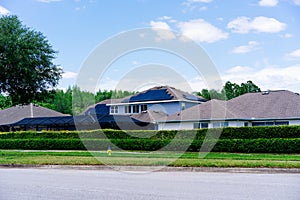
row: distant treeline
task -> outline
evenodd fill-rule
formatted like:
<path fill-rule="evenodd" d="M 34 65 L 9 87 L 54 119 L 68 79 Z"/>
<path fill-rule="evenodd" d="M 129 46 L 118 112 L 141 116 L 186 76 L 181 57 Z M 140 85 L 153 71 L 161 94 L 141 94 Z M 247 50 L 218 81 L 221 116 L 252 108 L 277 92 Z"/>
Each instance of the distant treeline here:
<path fill-rule="evenodd" d="M 44 95 L 39 99 L 34 101 L 33 103 L 50 109 L 55 110 L 62 113 L 74 115 L 82 113 L 87 107 L 107 99 L 117 98 L 121 98 L 135 94 L 136 92 L 123 91 L 119 90 L 100 90 L 94 94 L 91 92 L 81 91 L 79 87 L 73 86 L 64 91 L 59 89 L 50 91 Z M 13 106 L 13 104 L 9 96 L 0 95 L 0 108 L 3 109 Z M 73 102 L 74 104 L 74 111 L 73 108 Z"/>
<path fill-rule="evenodd" d="M 62 113 L 74 115 L 82 113 L 87 107 L 104 100 L 109 99 L 123 98 L 137 93 L 135 92 L 126 91 L 118 90 L 100 90 L 94 94 L 92 92 L 84 91 L 80 90 L 80 88 L 76 86 L 72 86 L 74 87 L 69 87 L 66 91 L 57 89 L 42 94 L 33 103 Z M 246 93 L 253 92 L 257 92 L 261 89 L 252 82 L 253 81 L 248 81 L 239 85 L 228 81 L 226 83 L 221 91 L 204 89 L 200 92 L 195 92 L 194 94 L 201 96 L 208 100 L 213 99 L 228 100 Z M 10 96 L 4 95 L 0 95 L 0 109 L 4 109 L 15 105 L 11 100 Z"/>

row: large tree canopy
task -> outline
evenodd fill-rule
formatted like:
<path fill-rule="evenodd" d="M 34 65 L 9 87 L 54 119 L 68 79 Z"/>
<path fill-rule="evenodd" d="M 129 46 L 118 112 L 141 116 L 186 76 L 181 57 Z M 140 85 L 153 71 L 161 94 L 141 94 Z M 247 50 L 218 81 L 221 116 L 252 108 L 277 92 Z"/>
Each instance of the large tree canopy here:
<path fill-rule="evenodd" d="M 34 100 L 40 99 L 40 98 L 47 90 L 56 86 L 61 76 L 62 70 L 57 66 L 52 63 L 56 53 L 52 48 L 45 36 L 40 32 L 38 32 L 27 27 L 19 20 L 17 16 L 4 16 L 0 18 L 0 92 L 9 95 L 13 105 L 20 104 L 26 104 Z"/>

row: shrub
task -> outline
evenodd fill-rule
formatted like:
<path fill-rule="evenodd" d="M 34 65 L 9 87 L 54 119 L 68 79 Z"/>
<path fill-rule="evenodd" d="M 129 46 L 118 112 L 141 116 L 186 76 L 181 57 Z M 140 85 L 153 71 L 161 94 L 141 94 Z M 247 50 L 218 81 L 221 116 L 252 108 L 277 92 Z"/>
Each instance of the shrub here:
<path fill-rule="evenodd" d="M 106 150 L 109 144 L 113 149 L 136 150 L 155 151 L 160 149 L 165 150 L 182 151 L 188 149 L 188 151 L 197 151 L 202 150 L 224 152 L 234 152 L 277 153 L 300 153 L 300 126 L 277 126 L 275 127 L 244 127 L 236 128 L 214 129 L 185 130 L 173 131 L 129 131 L 113 130 L 109 129 L 105 130 L 81 131 L 62 131 L 58 132 L 52 131 L 44 131 L 39 133 L 32 131 L 18 132 L 0 133 L 0 149 L 58 149 L 65 150 L 69 149 L 76 150 L 83 150 L 87 147 L 91 150 Z M 213 147 L 215 139 L 218 139 L 216 145 Z M 203 140 L 206 143 L 203 145 Z"/>

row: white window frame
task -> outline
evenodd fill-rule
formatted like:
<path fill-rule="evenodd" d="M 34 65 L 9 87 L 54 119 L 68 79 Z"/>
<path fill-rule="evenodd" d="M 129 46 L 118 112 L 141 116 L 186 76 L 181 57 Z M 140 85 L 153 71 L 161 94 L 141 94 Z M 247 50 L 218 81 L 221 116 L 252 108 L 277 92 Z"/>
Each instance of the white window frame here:
<path fill-rule="evenodd" d="M 143 104 L 139 107 L 142 107 L 140 108 L 141 112 L 148 110 L 148 105 L 147 104 Z"/>
<path fill-rule="evenodd" d="M 132 105 L 132 113 L 139 113 L 140 110 L 139 105 Z"/>
<path fill-rule="evenodd" d="M 128 114 L 132 113 L 132 110 L 131 105 L 125 105 L 124 110 L 125 108 L 125 113 Z"/>
<path fill-rule="evenodd" d="M 112 114 L 114 114 L 118 113 L 118 109 L 119 111 L 118 106 L 114 105 L 110 107 L 110 110 Z"/>

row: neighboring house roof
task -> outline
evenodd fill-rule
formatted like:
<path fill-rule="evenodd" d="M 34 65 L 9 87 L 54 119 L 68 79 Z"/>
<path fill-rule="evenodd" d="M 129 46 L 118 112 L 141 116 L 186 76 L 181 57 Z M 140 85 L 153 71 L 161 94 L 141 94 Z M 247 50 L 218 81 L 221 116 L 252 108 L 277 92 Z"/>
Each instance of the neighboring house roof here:
<path fill-rule="evenodd" d="M 203 120 L 218 119 L 231 118 L 235 117 L 234 112 L 228 109 L 227 107 L 227 103 L 226 101 L 218 100 L 214 100 L 216 99 L 197 105 L 185 110 L 175 114 L 171 115 L 167 118 L 167 121 L 180 121 L 199 120 L 199 119 Z"/>
<path fill-rule="evenodd" d="M 296 118 L 300 118 L 300 98 L 299 94 L 290 91 L 284 90 L 278 90 L 276 91 L 271 91 L 252 93 L 248 93 L 235 98 L 228 101 L 229 108 L 234 108 L 238 118 Z"/>
<path fill-rule="evenodd" d="M 154 101 L 166 101 L 170 100 L 185 101 L 197 101 L 204 102 L 207 100 L 202 97 L 190 94 L 174 88 L 169 86 L 157 86 L 159 87 L 154 87 L 147 90 L 123 99 L 120 102 L 112 100 L 112 104 L 125 103 L 145 102 Z"/>
<path fill-rule="evenodd" d="M 161 111 L 149 110 L 145 110 L 147 111 L 144 111 L 140 113 L 131 115 L 131 119 L 132 118 L 142 122 L 153 123 L 151 122 L 159 121 L 167 119 L 167 114 Z"/>
<path fill-rule="evenodd" d="M 70 115 L 64 114 L 63 114 L 59 112 L 40 106 L 32 104 L 27 105 L 17 106 L 16 106 L 2 110 L 0 110 L 0 125 L 5 125 L 14 123 L 19 121 L 25 118 L 40 117 L 51 117 L 68 116 Z"/>
<path fill-rule="evenodd" d="M 250 93 L 245 94 L 230 100 L 229 101 L 213 100 L 197 105 L 178 113 L 171 115 L 167 118 L 167 121 L 188 121 L 211 120 L 224 119 L 228 120 L 233 119 L 247 119 L 251 120 L 260 119 L 277 119 L 296 118 L 300 118 L 300 98 L 299 94 L 284 90 L 276 90 L 278 91 L 273 91 Z"/>

